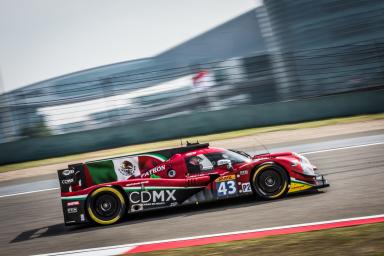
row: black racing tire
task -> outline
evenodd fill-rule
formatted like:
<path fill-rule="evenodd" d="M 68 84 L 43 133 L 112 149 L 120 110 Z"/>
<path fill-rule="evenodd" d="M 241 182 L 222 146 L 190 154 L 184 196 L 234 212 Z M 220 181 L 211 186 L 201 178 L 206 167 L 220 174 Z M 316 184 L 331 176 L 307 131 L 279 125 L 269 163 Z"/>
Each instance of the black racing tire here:
<path fill-rule="evenodd" d="M 125 214 L 126 206 L 125 200 L 121 192 L 115 188 L 111 187 L 102 187 L 97 189 L 92 192 L 87 200 L 86 208 L 89 217 L 94 223 L 102 225 L 108 225 L 113 224 L 117 222 L 123 218 Z"/>
<path fill-rule="evenodd" d="M 253 173 L 251 177 L 251 181 L 252 189 L 256 197 L 265 200 L 270 200 L 280 198 L 284 196 L 288 193 L 289 187 L 289 179 L 288 175 L 284 169 L 280 166 L 272 163 L 268 163 L 257 167 Z"/>

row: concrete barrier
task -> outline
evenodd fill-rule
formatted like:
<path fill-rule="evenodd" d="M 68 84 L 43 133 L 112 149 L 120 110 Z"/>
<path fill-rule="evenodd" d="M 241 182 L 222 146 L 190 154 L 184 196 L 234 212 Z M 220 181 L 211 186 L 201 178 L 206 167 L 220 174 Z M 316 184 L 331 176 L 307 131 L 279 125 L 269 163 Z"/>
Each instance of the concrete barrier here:
<path fill-rule="evenodd" d="M 291 101 L 239 106 L 223 110 L 207 112 L 198 112 L 190 115 L 150 121 L 122 126 L 54 136 L 26 139 L 8 143 L 0 144 L 0 164 L 5 164 L 73 154 L 140 143 L 170 139 L 246 128 L 291 123 L 335 117 L 384 112 L 384 90 L 369 91 L 349 93 Z"/>

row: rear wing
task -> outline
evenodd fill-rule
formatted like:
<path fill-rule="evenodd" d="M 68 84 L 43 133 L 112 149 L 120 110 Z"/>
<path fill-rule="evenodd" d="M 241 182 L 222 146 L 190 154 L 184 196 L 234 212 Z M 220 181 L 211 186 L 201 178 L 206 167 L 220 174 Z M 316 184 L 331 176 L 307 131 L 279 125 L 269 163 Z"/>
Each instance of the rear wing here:
<path fill-rule="evenodd" d="M 81 163 L 77 164 L 69 165 L 67 169 L 64 169 L 58 170 L 58 175 L 60 186 L 61 192 L 71 192 L 79 190 L 86 188 L 86 182 L 84 170 L 84 164 Z"/>

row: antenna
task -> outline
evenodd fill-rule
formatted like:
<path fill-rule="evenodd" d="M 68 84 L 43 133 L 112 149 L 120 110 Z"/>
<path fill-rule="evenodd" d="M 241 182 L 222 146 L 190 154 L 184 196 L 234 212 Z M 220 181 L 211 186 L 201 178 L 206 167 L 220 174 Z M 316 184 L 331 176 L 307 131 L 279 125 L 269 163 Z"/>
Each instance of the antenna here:
<path fill-rule="evenodd" d="M 270 153 L 267 147 L 258 139 L 256 135 L 254 135 L 254 139 L 259 143 L 257 144 L 260 144 L 267 153 L 267 154 L 271 154 Z"/>
<path fill-rule="evenodd" d="M 182 148 L 183 145 L 182 138 L 180 138 L 180 145 Z"/>

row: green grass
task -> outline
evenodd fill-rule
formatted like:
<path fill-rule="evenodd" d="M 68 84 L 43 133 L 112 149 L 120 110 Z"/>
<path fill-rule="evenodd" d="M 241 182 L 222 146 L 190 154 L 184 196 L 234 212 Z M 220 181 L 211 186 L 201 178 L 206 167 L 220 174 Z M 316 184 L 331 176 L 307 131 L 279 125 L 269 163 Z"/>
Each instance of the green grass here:
<path fill-rule="evenodd" d="M 377 223 L 352 227 L 342 228 L 285 235 L 274 236 L 256 239 L 238 241 L 175 249 L 134 254 L 138 256 L 149 256 L 166 255 L 170 256 L 185 255 L 203 255 L 207 256 L 228 255 L 239 255 L 243 256 L 260 255 L 264 256 L 277 255 L 291 256 L 296 255 L 330 255 L 334 256 L 341 255 L 384 255 L 384 223 Z"/>
<path fill-rule="evenodd" d="M 116 155 L 121 155 L 157 149 L 161 148 L 179 146 L 180 144 L 180 140 L 166 140 L 168 141 L 163 141 L 129 146 L 97 151 L 65 156 L 39 160 L 18 163 L 0 166 L 0 173 L 15 170 L 35 167 L 60 163 L 76 161 L 87 159 L 101 158 Z M 239 130 L 228 132 L 183 138 L 184 143 L 187 140 L 194 141 L 198 139 L 200 141 L 213 141 L 248 136 L 262 133 L 289 130 L 293 130 L 318 127 L 336 124 L 345 124 L 357 122 L 384 119 L 384 113 L 379 114 L 363 115 L 349 117 L 337 118 L 293 124 L 272 126 Z"/>

